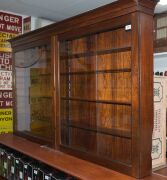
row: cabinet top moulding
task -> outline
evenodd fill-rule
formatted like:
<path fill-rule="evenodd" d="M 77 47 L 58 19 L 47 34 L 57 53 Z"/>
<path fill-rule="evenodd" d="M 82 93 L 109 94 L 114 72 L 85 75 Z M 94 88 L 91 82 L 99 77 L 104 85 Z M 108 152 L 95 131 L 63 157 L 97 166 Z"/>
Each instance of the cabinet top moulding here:
<path fill-rule="evenodd" d="M 121 17 L 122 15 L 122 18 L 123 23 L 129 23 L 129 18 L 131 17 L 123 17 L 125 15 L 127 15 L 134 12 L 144 12 L 144 13 L 153 15 L 154 14 L 154 10 L 156 3 L 160 0 L 120 0 L 89 11 L 73 17 L 64 20 L 50 25 L 36 30 L 19 36 L 10 40 L 12 47 L 16 49 L 18 46 L 22 46 L 25 45 L 25 48 L 27 43 L 31 43 L 31 45 L 36 41 L 40 41 L 42 35 L 42 38 L 50 38 L 51 36 L 61 34 L 72 30 L 73 29 L 79 28 L 96 24 L 97 23 L 102 22 L 113 19 L 116 17 Z"/>

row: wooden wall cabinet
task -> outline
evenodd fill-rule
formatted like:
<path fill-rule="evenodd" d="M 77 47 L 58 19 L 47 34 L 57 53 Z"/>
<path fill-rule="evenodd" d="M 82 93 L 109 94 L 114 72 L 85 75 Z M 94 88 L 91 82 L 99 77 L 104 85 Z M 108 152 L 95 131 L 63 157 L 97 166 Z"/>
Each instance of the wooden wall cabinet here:
<path fill-rule="evenodd" d="M 150 174 L 152 169 L 151 164 L 152 131 L 153 129 L 153 14 L 156 1 L 146 0 L 121 0 L 83 14 L 18 37 L 14 38 L 11 42 L 13 49 L 13 54 L 37 46 L 44 44 L 45 40 L 50 42 L 51 74 L 51 83 L 46 91 L 51 91 L 53 103 L 53 111 L 49 113 L 52 115 L 51 128 L 54 131 L 53 140 L 51 144 L 53 148 L 105 166 L 115 170 L 137 178 L 142 178 Z M 16 117 L 15 133 L 18 133 L 17 124 L 18 122 Z M 17 91 L 17 83 L 15 83 L 16 91 L 16 100 L 18 96 Z M 38 69 L 33 69 L 34 73 L 38 73 Z M 16 104 L 17 114 L 19 109 Z M 18 61 L 15 55 L 15 63 Z"/>

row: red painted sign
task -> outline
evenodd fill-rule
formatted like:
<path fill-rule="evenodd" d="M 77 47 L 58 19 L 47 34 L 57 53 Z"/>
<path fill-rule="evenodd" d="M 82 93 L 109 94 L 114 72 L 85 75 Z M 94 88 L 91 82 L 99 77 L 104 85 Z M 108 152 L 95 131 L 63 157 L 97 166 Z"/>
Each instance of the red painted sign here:
<path fill-rule="evenodd" d="M 4 91 L 0 91 L 0 108 L 11 108 L 13 105 L 13 94 L 12 90 L 7 90 L 9 91 L 6 90 Z"/>
<path fill-rule="evenodd" d="M 0 52 L 0 70 L 6 70 L 4 71 L 8 70 L 6 71 L 12 71 L 12 53 L 8 52 Z"/>
<path fill-rule="evenodd" d="M 0 113 L 3 114 L 8 114 L 7 116 L 3 115 L 0 115 L 0 133 L 5 133 L 12 132 L 13 128 L 13 108 L 12 110 L 13 105 L 13 101 L 12 80 L 12 59 L 11 46 L 8 40 L 20 34 L 22 34 L 22 17 L 17 15 L 1 12 L 0 13 Z"/>
<path fill-rule="evenodd" d="M 23 29 L 24 33 L 32 31 L 31 30 L 31 16 L 29 17 L 27 17 L 23 19 L 23 27 L 24 25 Z"/>
<path fill-rule="evenodd" d="M 8 13 L 0 12 L 0 31 L 5 32 L 16 34 L 21 34 L 22 32 L 22 17 L 17 15 L 10 14 Z"/>

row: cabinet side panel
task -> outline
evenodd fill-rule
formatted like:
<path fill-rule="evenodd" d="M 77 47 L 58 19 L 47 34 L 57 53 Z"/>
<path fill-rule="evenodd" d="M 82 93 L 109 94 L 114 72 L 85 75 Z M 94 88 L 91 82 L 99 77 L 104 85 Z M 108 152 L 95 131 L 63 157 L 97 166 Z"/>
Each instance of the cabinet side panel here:
<path fill-rule="evenodd" d="M 132 57 L 132 168 L 132 175 L 135 177 L 139 177 L 139 162 L 138 164 L 139 158 L 139 146 L 140 148 L 139 141 L 139 100 L 139 67 L 138 69 L 139 63 L 139 57 L 138 53 L 139 49 L 138 34 L 138 23 L 139 13 L 133 13 L 132 16 Z"/>
<path fill-rule="evenodd" d="M 152 168 L 151 164 L 152 159 L 151 158 L 152 140 L 153 120 L 153 17 L 149 15 L 142 13 L 140 15 L 140 21 L 143 23 L 140 23 L 141 38 L 140 43 L 141 43 L 140 54 L 140 107 L 140 119 L 141 123 L 140 132 L 140 154 L 141 152 L 140 159 L 140 176 L 142 177 L 150 174 L 151 172 L 151 168 Z"/>
<path fill-rule="evenodd" d="M 152 167 L 151 166 L 151 148 L 152 140 L 153 118 L 153 17 L 149 15 L 142 13 L 134 13 L 132 16 L 132 25 L 133 31 L 132 38 L 133 36 L 132 43 L 132 47 L 136 47 L 132 49 L 132 109 L 132 162 L 132 175 L 139 178 L 142 178 L 149 175 L 151 172 Z"/>

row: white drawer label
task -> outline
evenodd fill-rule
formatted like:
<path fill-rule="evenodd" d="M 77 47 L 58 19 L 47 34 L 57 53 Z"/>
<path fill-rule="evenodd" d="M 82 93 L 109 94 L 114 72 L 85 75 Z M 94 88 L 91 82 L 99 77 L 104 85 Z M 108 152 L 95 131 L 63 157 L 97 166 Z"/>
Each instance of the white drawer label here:
<path fill-rule="evenodd" d="M 20 179 L 23 179 L 23 174 L 20 170 L 19 175 Z"/>
<path fill-rule="evenodd" d="M 131 24 L 127 25 L 125 27 L 126 32 L 127 31 L 132 29 L 132 28 Z"/>
<path fill-rule="evenodd" d="M 4 168 L 7 169 L 7 164 L 8 163 L 4 162 Z"/>
<path fill-rule="evenodd" d="M 46 175 L 45 178 L 45 180 L 48 180 L 49 178 L 50 177 Z"/>
<path fill-rule="evenodd" d="M 11 173 L 14 174 L 14 166 L 12 166 L 11 169 Z"/>

